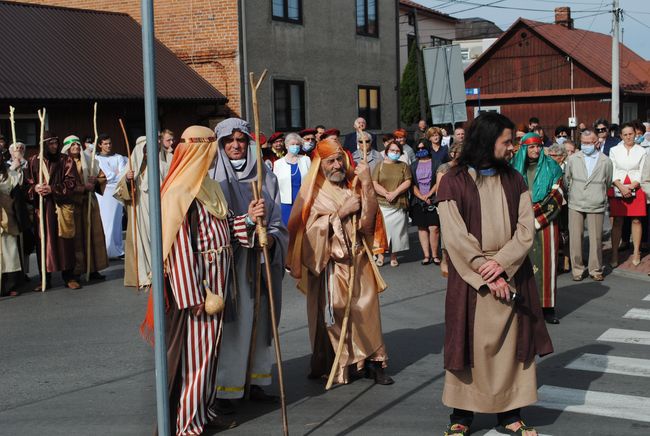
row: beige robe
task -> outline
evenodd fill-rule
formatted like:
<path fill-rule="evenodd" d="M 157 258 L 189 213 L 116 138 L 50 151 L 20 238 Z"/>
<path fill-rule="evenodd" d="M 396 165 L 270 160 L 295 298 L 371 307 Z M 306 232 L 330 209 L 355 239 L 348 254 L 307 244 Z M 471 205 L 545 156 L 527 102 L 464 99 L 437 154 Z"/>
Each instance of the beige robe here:
<path fill-rule="evenodd" d="M 0 273 L 9 273 L 21 270 L 21 257 L 19 245 L 19 229 L 13 209 L 13 201 L 10 195 L 12 189 L 16 186 L 22 184 L 23 176 L 23 171 L 15 171 L 7 169 L 7 178 L 0 181 Z"/>
<path fill-rule="evenodd" d="M 504 412 L 537 402 L 536 363 L 524 364 L 516 360 L 517 324 L 513 304 L 496 299 L 485 287 L 478 291 L 474 327 L 473 346 L 474 366 L 460 371 L 446 371 L 442 402 L 447 406 L 482 413 L 493 413 Z M 524 191 L 519 203 L 519 220 L 515 233 L 512 237 L 507 200 L 498 176 L 486 177 L 477 185 L 482 208 L 482 240 L 480 244 L 468 231 L 455 203 L 450 201 L 440 203 L 438 209 L 443 227 L 443 236 L 446 248 L 458 273 L 475 289 L 480 289 L 484 282 L 478 272 L 478 267 L 488 259 L 494 259 L 503 267 L 508 277 L 513 277 L 526 257 L 535 232 L 530 193 Z"/>
<path fill-rule="evenodd" d="M 312 373 L 316 376 L 329 374 L 334 355 L 326 350 L 330 345 L 335 352 L 339 342 L 347 298 L 350 269 L 350 248 L 351 236 L 354 230 L 351 219 L 340 220 L 338 210 L 352 192 L 325 182 L 315 197 L 305 229 L 302 248 L 303 265 L 307 270 L 307 286 L 301 289 L 307 293 L 307 310 L 311 344 L 314 355 L 312 359 Z M 381 324 L 378 293 L 385 289 L 385 285 L 372 261 L 370 252 L 362 241 L 363 235 L 371 236 L 374 232 L 377 205 L 372 186 L 368 186 L 362 202 L 362 212 L 359 222 L 357 245 L 354 250 L 355 276 L 348 330 L 336 378 L 336 383 L 346 383 L 348 379 L 348 366 L 354 364 L 362 368 L 366 359 L 386 363 L 387 357 L 384 345 Z M 325 330 L 330 343 L 325 342 Z"/>

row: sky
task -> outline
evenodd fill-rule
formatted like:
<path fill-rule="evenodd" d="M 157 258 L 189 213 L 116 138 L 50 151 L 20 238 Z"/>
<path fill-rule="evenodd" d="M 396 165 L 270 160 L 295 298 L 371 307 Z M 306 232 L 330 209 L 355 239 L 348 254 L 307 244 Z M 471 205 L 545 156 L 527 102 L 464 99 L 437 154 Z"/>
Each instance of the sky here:
<path fill-rule="evenodd" d="M 611 33 L 612 17 L 612 0 L 579 0 L 573 1 L 551 0 L 455 0 L 450 1 L 440 0 L 414 0 L 419 3 L 457 18 L 480 17 L 493 22 L 501 28 L 505 30 L 520 17 L 543 22 L 554 22 L 554 7 L 569 6 L 575 27 L 607 34 Z M 632 50 L 647 60 L 650 60 L 650 46 L 647 42 L 650 36 L 650 0 L 619 0 L 619 7 L 623 9 L 622 34 L 622 42 Z"/>

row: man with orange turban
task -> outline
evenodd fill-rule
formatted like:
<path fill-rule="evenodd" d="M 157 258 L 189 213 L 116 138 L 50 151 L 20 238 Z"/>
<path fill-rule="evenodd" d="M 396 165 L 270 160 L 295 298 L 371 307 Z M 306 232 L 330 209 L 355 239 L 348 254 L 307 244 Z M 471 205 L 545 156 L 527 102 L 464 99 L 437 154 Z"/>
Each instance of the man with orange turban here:
<path fill-rule="evenodd" d="M 359 372 L 365 368 L 366 376 L 374 379 L 377 384 L 392 384 L 393 380 L 384 373 L 387 359 L 381 327 L 378 296 L 386 287 L 372 259 L 372 249 L 375 245 L 374 238 L 383 234 L 383 222 L 377 220 L 378 205 L 367 163 L 362 160 L 353 171 L 348 156 L 336 139 L 326 139 L 319 142 L 313 156 L 312 166 L 298 195 L 289 222 L 290 241 L 287 265 L 292 276 L 298 280 L 298 288 L 306 294 L 309 329 L 312 351 L 310 379 L 328 375 L 340 340 L 345 340 L 335 378 L 336 383 L 346 383 L 359 376 Z M 345 310 L 350 289 L 352 294 L 348 334 L 341 338 Z M 358 227 L 354 228 L 356 216 L 358 214 Z M 356 175 L 359 185 L 353 179 Z"/>
<path fill-rule="evenodd" d="M 231 289 L 227 284 L 235 278 L 231 274 L 234 249 L 251 246 L 254 221 L 265 214 L 264 200 L 250 202 L 247 215 L 235 216 L 229 209 L 219 184 L 208 176 L 208 171 L 217 154 L 217 142 L 211 129 L 199 126 L 193 126 L 186 129 L 175 152 L 169 173 L 161 189 L 162 233 L 162 247 L 166 276 L 168 367 L 168 387 L 170 398 L 171 419 L 176 435 L 201 435 L 206 426 L 231 427 L 235 424 L 221 421 L 210 407 L 216 400 L 217 349 L 221 340 L 223 309 L 214 313 L 206 303 L 207 296 L 222 303 Z M 142 327 L 142 335 L 151 341 L 153 330 L 153 313 L 151 297 L 148 312 Z"/>

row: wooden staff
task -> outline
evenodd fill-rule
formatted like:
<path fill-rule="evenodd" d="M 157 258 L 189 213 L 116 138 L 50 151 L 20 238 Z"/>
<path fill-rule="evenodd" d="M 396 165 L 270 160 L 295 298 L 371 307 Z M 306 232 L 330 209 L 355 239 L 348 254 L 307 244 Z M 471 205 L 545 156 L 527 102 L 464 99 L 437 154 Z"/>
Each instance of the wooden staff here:
<path fill-rule="evenodd" d="M 277 327 L 275 305 L 273 293 L 272 278 L 270 264 L 271 257 L 269 253 L 267 231 L 262 216 L 257 219 L 256 230 L 260 247 L 262 248 L 262 253 L 264 257 L 264 262 L 270 314 L 271 318 L 271 326 L 274 342 L 280 392 L 281 407 L 283 426 L 283 435 L 288 436 L 288 423 L 284 385 L 281 353 L 279 335 Z M 254 199 L 258 200 L 262 198 L 263 175 L 262 166 L 262 155 L 261 146 L 259 143 L 260 134 L 259 117 L 259 109 L 257 95 L 258 90 L 267 73 L 265 69 L 256 83 L 253 72 L 249 73 L 249 80 L 251 85 L 255 132 L 255 137 L 258 139 L 256 147 L 257 161 L 257 183 L 254 190 Z M 256 319 L 260 313 L 255 313 Z M 250 372 L 247 377 L 250 378 Z"/>
<path fill-rule="evenodd" d="M 44 208 L 44 198 L 42 194 L 39 197 L 39 225 L 41 241 L 40 247 L 41 263 L 41 291 L 45 293 L 46 287 L 46 245 L 47 241 L 45 233 Z M 40 140 L 39 163 L 39 184 L 42 188 L 43 183 L 44 167 L 44 135 L 45 123 L 46 109 L 38 110 L 38 114 L 40 122 Z"/>
<path fill-rule="evenodd" d="M 132 215 L 132 231 L 133 245 L 135 261 L 136 289 L 140 289 L 139 283 L 138 252 L 137 229 L 137 217 L 135 191 L 135 177 L 130 184 L 131 203 Z M 133 173 L 133 169 L 131 157 L 131 151 L 127 134 L 122 120 L 120 117 L 119 121 L 126 145 L 129 165 L 129 171 Z"/>
<path fill-rule="evenodd" d="M 357 214 L 352 215 L 352 222 L 353 232 L 351 240 L 352 250 L 348 287 L 348 291 L 346 299 L 346 303 L 340 336 L 334 361 L 332 365 L 326 386 L 326 390 L 331 389 L 337 371 L 347 335 L 351 306 L 352 295 L 356 278 L 355 255 L 355 250 L 357 243 Z M 355 176 L 352 183 L 352 193 L 355 194 L 358 178 Z M 363 161 L 367 164 L 367 149 L 363 148 Z M 361 130 L 357 129 L 358 137 L 362 134 Z"/>
<path fill-rule="evenodd" d="M 88 194 L 87 230 L 86 235 L 86 281 L 90 281 L 91 257 L 91 235 L 92 213 L 92 190 Z M 98 136 L 97 127 L 97 102 L 94 102 L 94 109 L 93 123 L 94 129 L 94 143 L 92 152 L 88 177 L 92 176 L 94 169 L 95 157 L 96 153 Z"/>
<path fill-rule="evenodd" d="M 15 147 L 16 142 L 15 123 L 14 114 L 15 108 L 10 105 L 10 121 L 12 136 L 12 143 Z M 3 256 L 2 249 L 2 242 L 0 239 L 0 293 L 2 289 L 2 280 L 3 276 L 2 265 Z M 24 269 L 23 263 L 22 234 L 20 232 L 19 237 L 20 255 L 19 260 L 20 258 L 21 267 Z"/>

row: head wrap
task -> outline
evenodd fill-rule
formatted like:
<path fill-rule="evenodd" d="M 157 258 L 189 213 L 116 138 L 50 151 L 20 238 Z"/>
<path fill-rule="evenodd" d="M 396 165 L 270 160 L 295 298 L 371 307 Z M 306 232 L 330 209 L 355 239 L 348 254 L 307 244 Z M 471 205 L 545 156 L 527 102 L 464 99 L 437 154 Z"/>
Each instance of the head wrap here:
<path fill-rule="evenodd" d="M 534 179 L 533 186 L 529 186 L 532 196 L 533 203 L 541 202 L 551 191 L 553 187 L 562 176 L 562 169 L 553 159 L 547 156 L 544 152 L 540 152 L 540 156 L 538 161 Z M 526 134 L 521 140 L 519 149 L 513 158 L 512 165 L 522 176 L 528 186 L 527 170 L 528 162 L 527 148 L 531 144 L 541 144 L 543 139 L 537 134 L 532 132 Z"/>
<path fill-rule="evenodd" d="M 69 135 L 64 139 L 63 143 L 63 147 L 60 153 L 68 155 L 71 147 L 75 143 L 79 145 L 80 149 L 79 160 L 81 161 L 82 173 L 80 175 L 84 183 L 87 183 L 89 175 L 90 169 L 90 164 L 92 157 L 86 153 L 83 152 L 80 139 L 74 135 Z M 99 174 L 100 168 L 99 163 L 96 158 L 92 170 L 92 176 L 97 177 Z"/>

